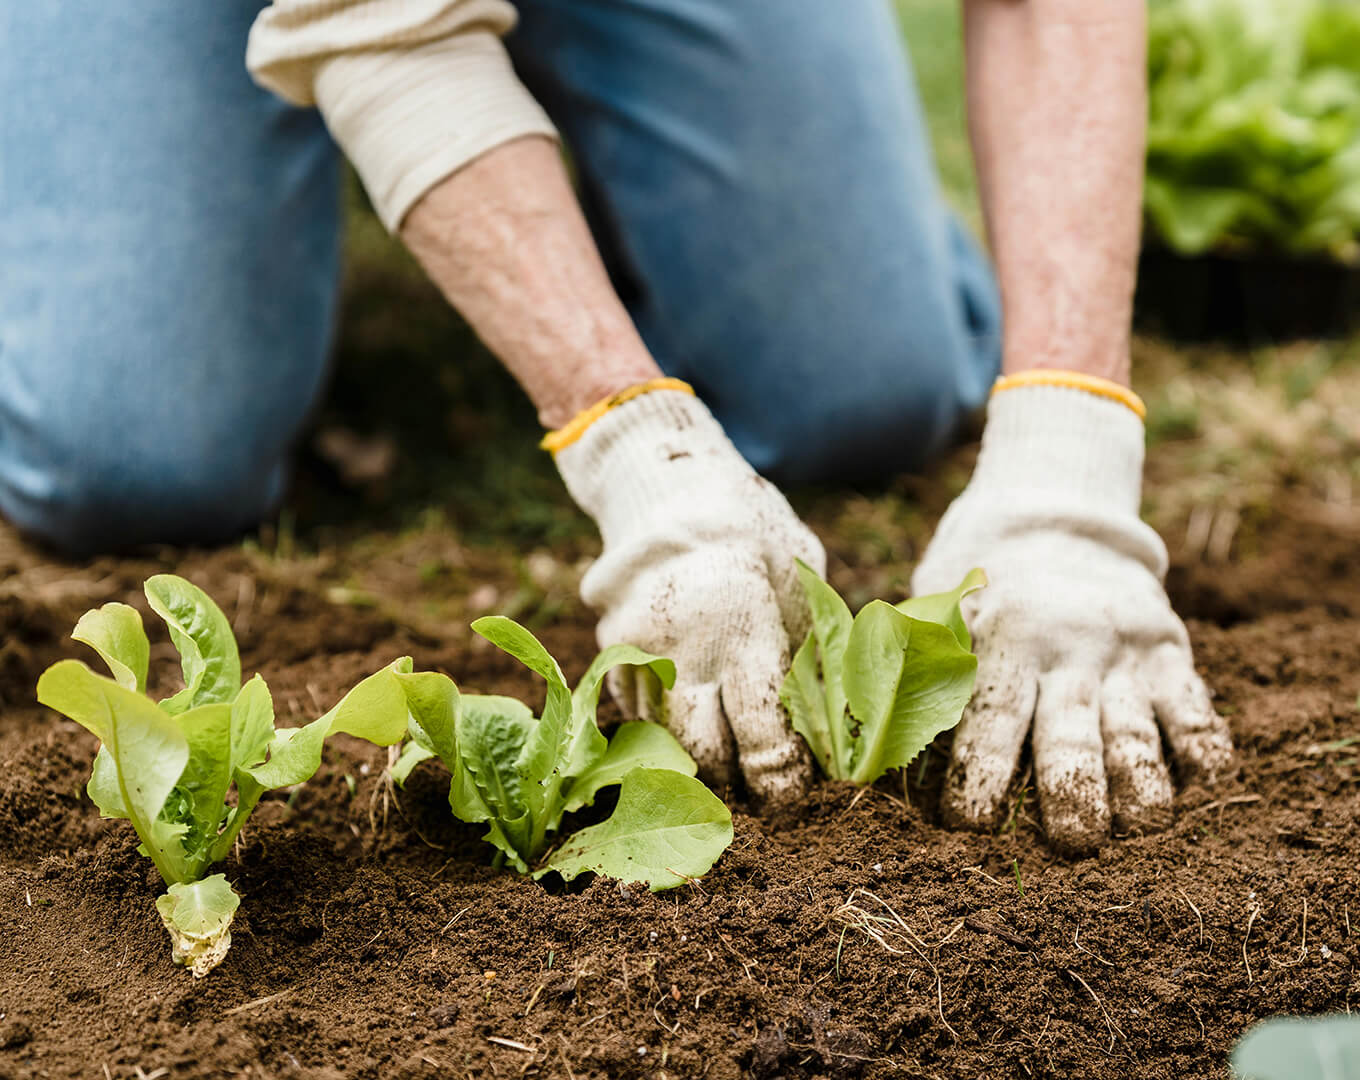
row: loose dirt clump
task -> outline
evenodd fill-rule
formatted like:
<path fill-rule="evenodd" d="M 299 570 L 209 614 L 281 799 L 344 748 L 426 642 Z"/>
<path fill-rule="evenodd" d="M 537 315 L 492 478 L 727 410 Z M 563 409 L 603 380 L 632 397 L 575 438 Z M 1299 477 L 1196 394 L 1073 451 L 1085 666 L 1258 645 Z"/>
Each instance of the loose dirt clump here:
<path fill-rule="evenodd" d="M 243 549 L 58 566 L 8 539 L 0 606 L 0 1077 L 748 1077 L 1222 1077 L 1228 1048 L 1255 1020 L 1278 1013 L 1344 1011 L 1360 1003 L 1360 768 L 1357 764 L 1360 616 L 1326 566 L 1351 574 L 1340 547 L 1322 570 L 1288 537 L 1243 566 L 1182 567 L 1172 579 L 1205 675 L 1240 747 L 1241 773 L 1215 789 L 1183 789 L 1168 832 L 1121 838 L 1093 858 L 1066 862 L 1046 848 L 1032 788 L 1018 781 L 1006 825 L 994 836 L 950 833 L 937 822 L 946 745 L 867 792 L 829 783 L 816 787 L 796 819 L 772 824 L 737 810 L 735 844 L 703 882 L 662 895 L 604 880 L 563 890 L 493 870 L 478 832 L 450 819 L 442 770 L 423 765 L 404 792 L 384 783 L 385 751 L 338 737 L 316 779 L 296 792 L 271 795 L 223 869 L 244 897 L 227 962 L 201 983 L 170 964 L 168 943 L 152 903 L 160 885 L 124 823 L 101 821 L 82 791 L 95 745 L 89 735 L 32 703 L 41 668 L 76 649 L 65 636 L 81 610 L 113 598 L 139 604 L 143 577 L 174 568 L 219 597 L 242 639 L 244 667 L 270 680 L 284 725 L 315 717 L 361 675 L 403 653 L 473 689 L 518 694 L 539 705 L 542 689 L 510 659 L 473 643 L 461 622 L 405 618 L 337 589 L 334 573 L 312 562 L 280 565 Z M 591 621 L 579 608 L 539 629 L 573 679 L 593 655 Z M 452 601 L 478 585 L 470 570 L 434 585 L 410 574 L 413 606 Z M 168 651 L 157 649 L 152 666 L 161 679 L 174 678 Z M 1263 564 L 1277 585 L 1251 608 Z M 485 576 L 507 596 L 514 579 Z"/>

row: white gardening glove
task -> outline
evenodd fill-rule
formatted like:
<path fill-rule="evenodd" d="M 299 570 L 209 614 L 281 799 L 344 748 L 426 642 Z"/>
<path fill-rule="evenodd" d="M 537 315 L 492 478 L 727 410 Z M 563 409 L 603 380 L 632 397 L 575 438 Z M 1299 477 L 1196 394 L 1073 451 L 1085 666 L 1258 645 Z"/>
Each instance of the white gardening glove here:
<path fill-rule="evenodd" d="M 738 763 L 752 796 L 764 803 L 784 803 L 802 793 L 812 778 L 806 748 L 789 727 L 777 695 L 790 663 L 790 641 L 800 642 L 807 629 L 806 602 L 796 576 L 795 558 L 824 573 L 825 551 L 774 486 L 754 473 L 698 398 L 679 390 L 655 390 L 630 399 L 592 422 L 578 440 L 556 452 L 556 463 L 573 498 L 598 523 L 604 551 L 583 578 L 582 599 L 600 613 L 599 644 L 629 643 L 676 661 L 676 686 L 657 701 L 655 685 L 631 668 L 619 668 L 609 687 L 624 713 L 664 723 L 696 760 L 706 781 L 721 785 L 736 780 Z"/>
<path fill-rule="evenodd" d="M 1034 769 L 1044 827 L 1052 844 L 1071 853 L 1089 852 L 1107 839 L 1112 821 L 1117 832 L 1163 828 L 1171 819 L 1172 783 L 1162 755 L 1159 722 L 1183 778 L 1213 779 L 1232 759 L 1231 739 L 1194 667 L 1188 636 L 1162 588 L 1168 560 L 1163 542 L 1139 517 L 1145 430 L 1138 414 L 1122 402 L 1067 386 L 1023 385 L 993 395 L 978 461 L 970 484 L 947 511 L 911 582 L 917 595 L 952 588 L 973 565 L 985 568 L 990 585 L 969 597 L 965 610 L 979 658 L 977 690 L 958 728 L 942 806 L 946 823 L 985 829 L 994 826 L 1031 726 Z"/>

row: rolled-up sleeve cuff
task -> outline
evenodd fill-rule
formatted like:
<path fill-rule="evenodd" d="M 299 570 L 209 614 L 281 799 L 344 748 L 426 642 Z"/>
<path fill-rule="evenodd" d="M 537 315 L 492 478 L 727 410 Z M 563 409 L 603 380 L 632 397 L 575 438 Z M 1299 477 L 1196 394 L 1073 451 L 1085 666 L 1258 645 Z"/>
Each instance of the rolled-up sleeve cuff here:
<path fill-rule="evenodd" d="M 558 136 L 552 122 L 516 76 L 500 37 L 490 30 L 474 30 L 419 45 L 343 53 L 323 61 L 315 77 L 315 97 L 331 131 L 356 168 L 384 225 L 395 233 L 412 206 L 435 185 L 472 160 L 503 143 L 528 135 Z"/>

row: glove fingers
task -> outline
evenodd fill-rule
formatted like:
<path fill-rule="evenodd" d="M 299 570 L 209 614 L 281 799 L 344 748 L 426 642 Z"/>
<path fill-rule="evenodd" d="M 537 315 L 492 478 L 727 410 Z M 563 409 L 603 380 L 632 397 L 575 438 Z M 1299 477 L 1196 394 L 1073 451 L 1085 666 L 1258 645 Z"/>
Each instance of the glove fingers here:
<path fill-rule="evenodd" d="M 1169 774 L 1162 757 L 1160 737 L 1150 701 L 1145 691 L 1129 671 L 1116 671 L 1106 679 L 1101 692 L 1101 731 L 1104 743 L 1104 759 L 1109 785 L 1109 800 L 1114 830 L 1121 834 L 1156 831 L 1166 828 L 1171 823 L 1173 791 Z"/>
<path fill-rule="evenodd" d="M 1195 670 L 1187 647 L 1169 643 L 1159 647 L 1148 664 L 1144 679 L 1152 694 L 1153 707 L 1170 744 L 1183 781 L 1192 779 L 1211 782 L 1230 768 L 1233 758 L 1233 746 L 1227 723 L 1213 708 L 1208 690 Z"/>
<path fill-rule="evenodd" d="M 1057 669 L 1040 676 L 1033 736 L 1034 766 L 1044 824 L 1050 843 L 1067 854 L 1078 855 L 1093 852 L 1110 836 L 1110 821 L 1101 729 L 1099 685 L 1085 670 Z"/>
<path fill-rule="evenodd" d="M 799 521 L 796 533 L 786 539 L 773 545 L 779 556 L 767 559 L 767 570 L 779 608 L 781 619 L 789 641 L 796 646 L 802 643 L 811 628 L 811 613 L 797 573 L 795 557 L 810 566 L 821 578 L 826 576 L 826 557 L 822 542 Z"/>
<path fill-rule="evenodd" d="M 788 805 L 807 790 L 812 778 L 809 754 L 803 740 L 791 730 L 777 694 L 789 666 L 788 643 L 781 626 L 773 622 L 774 604 L 770 603 L 768 613 L 758 613 L 750 634 L 745 635 L 740 655 L 731 661 L 723 675 L 722 702 L 734 738 L 749 792 L 757 802 L 771 808 Z"/>
<path fill-rule="evenodd" d="M 666 696 L 665 725 L 694 759 L 699 769 L 700 777 L 710 786 L 720 790 L 734 785 L 736 780 L 734 745 L 722 708 L 720 687 L 717 682 L 695 684 L 677 684 Z"/>
<path fill-rule="evenodd" d="M 1016 770 L 1025 737 L 1034 713 L 1036 688 L 1032 674 L 1012 663 L 1003 662 L 997 657 L 982 656 L 979 665 L 978 687 L 957 728 L 942 804 L 943 819 L 949 827 L 988 830 L 998 824 L 998 814 Z"/>

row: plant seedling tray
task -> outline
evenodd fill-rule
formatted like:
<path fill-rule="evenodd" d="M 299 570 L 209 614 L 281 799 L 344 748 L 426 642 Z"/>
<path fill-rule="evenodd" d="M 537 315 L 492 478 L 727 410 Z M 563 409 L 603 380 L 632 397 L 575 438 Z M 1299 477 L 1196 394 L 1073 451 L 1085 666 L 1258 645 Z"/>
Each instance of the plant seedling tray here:
<path fill-rule="evenodd" d="M 1343 337 L 1360 328 L 1360 266 L 1322 258 L 1293 258 L 1276 255 L 1209 254 L 1190 258 L 1155 245 L 1144 250 L 1140 257 L 1133 323 L 1138 330 L 1189 343 L 1214 342 L 1237 345 L 1260 345 L 1294 340 Z"/>

